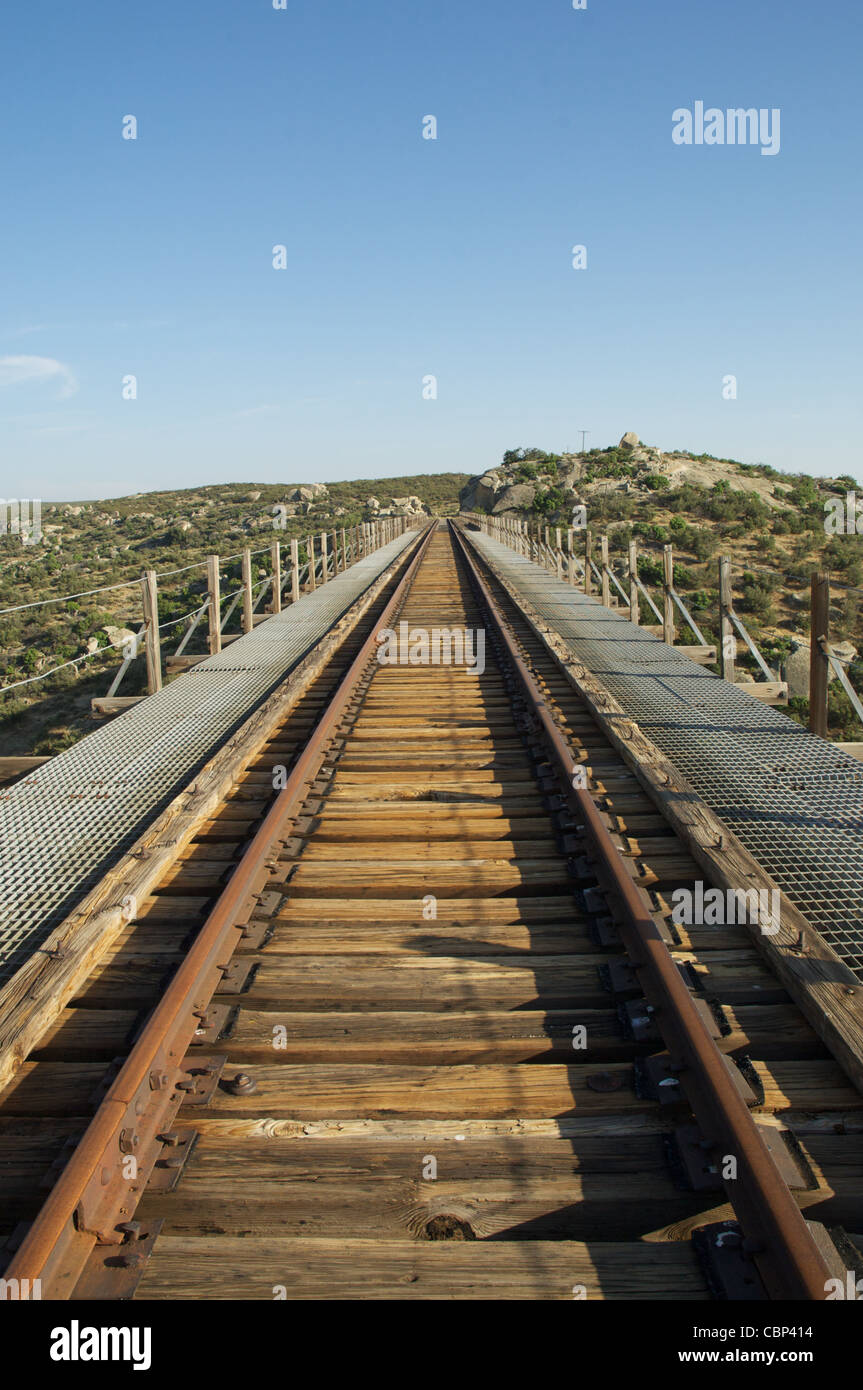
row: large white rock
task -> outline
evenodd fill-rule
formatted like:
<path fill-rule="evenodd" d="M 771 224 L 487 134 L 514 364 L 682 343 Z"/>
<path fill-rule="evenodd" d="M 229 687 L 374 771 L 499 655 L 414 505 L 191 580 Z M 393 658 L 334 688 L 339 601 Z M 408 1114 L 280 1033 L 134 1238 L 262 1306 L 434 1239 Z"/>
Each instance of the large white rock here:
<path fill-rule="evenodd" d="M 492 512 L 496 515 L 507 511 L 525 509 L 532 505 L 536 494 L 536 489 L 534 485 L 529 483 L 518 483 L 504 488 L 493 505 Z"/>
<path fill-rule="evenodd" d="M 107 635 L 109 643 L 118 644 L 135 638 L 135 634 L 132 630 L 124 627 L 119 627 L 107 625 L 102 629 Z"/>
<path fill-rule="evenodd" d="M 794 647 L 786 660 L 785 669 L 789 690 L 789 695 L 808 698 L 810 693 L 809 683 L 810 669 L 810 645 L 806 641 Z M 857 657 L 857 649 L 849 642 L 832 642 L 832 648 L 845 667 Z M 831 664 L 828 671 L 828 683 L 838 680 Z"/>

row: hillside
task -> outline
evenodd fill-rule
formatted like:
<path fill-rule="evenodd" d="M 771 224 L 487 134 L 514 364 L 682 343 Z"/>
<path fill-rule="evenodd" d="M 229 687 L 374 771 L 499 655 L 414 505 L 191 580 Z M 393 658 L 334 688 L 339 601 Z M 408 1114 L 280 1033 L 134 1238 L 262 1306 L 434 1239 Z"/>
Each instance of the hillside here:
<path fill-rule="evenodd" d="M 639 537 L 641 575 L 648 587 L 658 582 L 662 544 L 674 543 L 676 583 L 710 642 L 716 640 L 716 556 L 726 552 L 733 558 L 736 604 L 769 663 L 778 667 L 808 642 L 808 574 L 819 566 L 831 569 L 836 601 L 831 618 L 833 640 L 850 642 L 849 654 L 863 648 L 859 585 L 863 585 L 863 536 L 824 534 L 824 502 L 858 486 L 847 473 L 822 480 L 682 450 L 662 454 L 629 434 L 615 447 L 558 455 L 534 448 L 508 450 L 500 464 L 482 474 L 447 473 L 321 484 L 229 484 L 95 501 L 42 504 L 42 542 L 30 546 L 9 535 L 0 541 L 0 610 L 107 586 L 107 592 L 0 615 L 0 686 L 9 686 L 92 652 L 90 659 L 0 695 L 0 752 L 7 755 L 56 753 L 93 729 L 89 700 L 106 692 L 119 663 L 117 649 L 101 652 L 122 629 L 137 629 L 142 615 L 138 584 L 114 589 L 145 571 L 184 571 L 159 580 L 160 620 L 166 625 L 199 605 L 206 586 L 200 563 L 211 552 L 223 557 L 223 594 L 238 587 L 242 547 L 263 550 L 275 538 L 284 541 L 393 512 L 445 516 L 461 509 L 518 515 L 566 527 L 576 505 L 584 505 L 593 534 L 608 533 L 613 563 L 620 563 L 632 535 Z M 831 733 L 847 738 L 863 738 L 844 693 L 831 687 Z M 131 666 L 120 693 L 133 694 L 144 689 L 143 660 Z M 185 630 L 181 623 L 163 628 L 166 649 L 173 650 Z M 255 579 L 268 573 L 266 554 L 254 560 Z M 790 713 L 805 719 L 806 698 L 796 699 Z M 273 530 L 274 509 L 283 509 L 285 529 Z M 860 665 L 850 670 L 855 688 L 863 687 Z M 188 651 L 204 650 L 197 635 Z M 237 613 L 226 631 L 240 630 Z"/>
<path fill-rule="evenodd" d="M 229 484 L 131 495 L 111 500 L 42 504 L 42 541 L 25 546 L 17 536 L 0 537 L 0 610 L 100 588 L 108 592 L 0 615 L 0 688 L 30 678 L 116 640 L 118 630 L 137 630 L 142 618 L 140 586 L 114 588 L 152 568 L 159 574 L 192 566 L 214 552 L 222 557 L 223 595 L 239 585 L 241 549 L 263 550 L 275 539 L 282 541 L 391 514 L 448 515 L 458 511 L 458 494 L 468 477 L 463 472 L 322 484 Z M 0 755 L 54 754 L 94 729 L 89 701 L 106 693 L 120 662 L 116 648 L 0 696 Z M 206 589 L 205 570 L 200 566 L 159 583 L 160 620 L 183 617 L 199 604 Z M 142 658 L 134 662 L 123 682 L 121 694 L 137 694 L 145 688 Z M 162 632 L 167 650 L 175 648 L 185 629 L 180 625 Z M 254 561 L 254 579 L 269 572 L 266 554 Z M 225 632 L 239 632 L 239 613 L 235 613 Z M 187 651 L 204 651 L 201 633 Z M 285 525 L 273 529 L 277 516 Z"/>
<path fill-rule="evenodd" d="M 638 538 L 640 577 L 649 587 L 662 582 L 661 546 L 673 543 L 675 583 L 709 643 L 718 641 L 718 555 L 731 555 L 736 608 L 769 665 L 789 679 L 791 716 L 805 721 L 808 716 L 809 579 L 812 572 L 823 568 L 832 574 L 831 640 L 849 660 L 852 686 L 863 690 L 863 667 L 857 658 L 863 646 L 863 516 L 860 534 L 828 534 L 829 502 L 854 492 L 863 504 L 863 488 L 844 470 L 831 478 L 784 474 L 772 468 L 681 450 L 665 453 L 643 444 L 634 433 L 626 433 L 617 446 L 576 454 L 557 454 L 530 447 L 507 451 L 500 465 L 470 479 L 461 493 L 461 508 L 499 516 L 510 515 L 567 527 L 577 506 L 583 506 L 593 535 L 608 534 L 612 567 L 622 572 L 630 538 Z M 834 682 L 830 695 L 831 735 L 859 741 L 863 733 L 845 693 Z M 741 674 L 758 670 L 745 648 L 740 657 Z"/>

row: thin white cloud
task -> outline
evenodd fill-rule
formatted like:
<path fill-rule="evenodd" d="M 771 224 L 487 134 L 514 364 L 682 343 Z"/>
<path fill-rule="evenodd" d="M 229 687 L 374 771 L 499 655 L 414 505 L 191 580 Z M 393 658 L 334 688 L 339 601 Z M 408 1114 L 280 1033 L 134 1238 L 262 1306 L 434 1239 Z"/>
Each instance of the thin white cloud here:
<path fill-rule="evenodd" d="M 32 381 L 46 381 L 58 378 L 60 383 L 59 398 L 68 398 L 78 391 L 78 383 L 69 368 L 58 360 L 46 357 L 26 355 L 0 357 L 0 387 L 14 385 Z"/>
<path fill-rule="evenodd" d="M 47 426 L 34 429 L 32 433 L 40 435 L 79 432 L 86 431 L 92 427 L 86 424 L 71 424 L 69 425 Z"/>
<path fill-rule="evenodd" d="M 59 333 L 76 332 L 74 333 L 92 332 L 123 331 L 145 329 L 156 329 L 171 326 L 171 319 L 151 319 L 134 322 L 126 320 L 79 322 L 73 323 L 35 323 L 13 328 L 11 326 L 2 330 L 7 336 L 14 337 L 46 332 Z"/>

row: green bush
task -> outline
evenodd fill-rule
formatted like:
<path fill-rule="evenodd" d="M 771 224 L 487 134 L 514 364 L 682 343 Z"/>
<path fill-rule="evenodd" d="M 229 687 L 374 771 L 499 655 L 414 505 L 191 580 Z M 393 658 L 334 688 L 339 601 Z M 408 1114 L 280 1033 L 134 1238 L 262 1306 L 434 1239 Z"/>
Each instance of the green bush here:
<path fill-rule="evenodd" d="M 743 577 L 741 607 L 744 611 L 752 614 L 763 623 L 769 623 L 773 621 L 774 615 L 772 596 L 774 585 L 773 577 L 763 576 L 756 576 L 748 572 Z"/>
<path fill-rule="evenodd" d="M 669 540 L 669 533 L 663 526 L 653 523 L 636 522 L 633 527 L 633 533 L 638 536 L 642 537 L 646 540 L 661 544 L 666 544 Z"/>
<path fill-rule="evenodd" d="M 664 571 L 662 562 L 651 557 L 640 555 L 637 562 L 638 574 L 640 579 L 647 584 L 664 583 Z"/>
<path fill-rule="evenodd" d="M 695 556 L 698 561 L 704 563 L 714 556 L 718 548 L 719 541 L 713 532 L 705 528 L 698 528 L 694 527 L 690 529 L 688 540 L 688 548 Z"/>
<path fill-rule="evenodd" d="M 557 487 L 553 487 L 545 490 L 539 489 L 534 497 L 533 508 L 534 512 L 541 516 L 547 516 L 561 508 L 565 499 L 563 490 Z"/>
<path fill-rule="evenodd" d="M 698 581 L 691 571 L 685 566 L 673 564 L 673 579 L 674 587 L 679 590 L 689 590 L 694 589 Z"/>

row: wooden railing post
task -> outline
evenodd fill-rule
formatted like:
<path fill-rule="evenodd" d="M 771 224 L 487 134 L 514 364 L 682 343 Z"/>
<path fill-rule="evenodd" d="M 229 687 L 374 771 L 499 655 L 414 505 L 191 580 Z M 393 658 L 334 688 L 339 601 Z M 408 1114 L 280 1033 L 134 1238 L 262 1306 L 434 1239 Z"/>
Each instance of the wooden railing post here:
<path fill-rule="evenodd" d="M 639 626 L 639 595 L 637 583 L 637 543 L 634 539 L 629 542 L 628 566 L 629 570 L 630 621 Z"/>
<path fill-rule="evenodd" d="M 153 694 L 162 689 L 161 656 L 158 611 L 157 578 L 155 570 L 147 570 L 141 581 L 143 600 L 143 616 L 146 624 L 145 643 L 147 683 L 148 693 Z"/>
<path fill-rule="evenodd" d="M 275 614 L 281 612 L 281 589 L 282 585 L 281 570 L 281 556 L 280 541 L 274 541 L 271 546 L 272 582 L 272 592 L 270 608 L 271 613 Z"/>
<path fill-rule="evenodd" d="M 733 609 L 733 594 L 731 578 L 731 559 L 728 555 L 719 558 L 719 603 L 720 625 L 720 650 L 719 654 L 720 674 L 733 684 L 736 676 L 735 664 L 736 640 L 732 623 L 728 615 Z"/>
<path fill-rule="evenodd" d="M 217 654 L 222 650 L 220 622 L 220 561 L 218 555 L 209 555 L 207 562 L 208 590 L 209 605 L 208 610 L 208 647 L 211 655 Z"/>
<path fill-rule="evenodd" d="M 342 567 L 342 571 L 346 570 L 348 566 L 348 554 L 347 543 L 346 528 L 341 528 L 341 535 Z"/>
<path fill-rule="evenodd" d="M 590 529 L 585 529 L 584 552 L 584 593 L 589 596 L 591 592 L 591 561 L 592 541 Z"/>
<path fill-rule="evenodd" d="M 829 663 L 827 655 L 820 643 L 821 638 L 829 642 L 829 617 L 830 589 L 829 576 L 823 572 L 811 576 L 810 645 L 809 721 L 810 731 L 825 739 L 828 734 L 828 697 Z"/>
<path fill-rule="evenodd" d="M 316 590 L 316 563 L 315 554 L 314 535 L 309 535 L 306 542 L 308 559 L 308 580 L 310 591 Z"/>
<path fill-rule="evenodd" d="M 610 582 L 608 571 L 609 563 L 609 542 L 607 534 L 600 537 L 601 553 L 602 603 L 607 609 L 611 605 Z"/>
<path fill-rule="evenodd" d="M 291 575 L 291 599 L 293 603 L 297 602 L 300 596 L 299 563 L 299 548 L 297 539 L 292 539 L 290 543 Z"/>
<path fill-rule="evenodd" d="M 666 544 L 663 548 L 664 600 L 663 615 L 663 640 L 671 646 L 674 642 L 674 605 L 671 591 L 673 587 L 673 548 L 671 544 Z"/>
<path fill-rule="evenodd" d="M 324 584 L 328 581 L 328 566 L 329 562 L 327 536 L 326 531 L 320 533 L 321 556 L 322 564 L 322 574 L 321 583 Z"/>
<path fill-rule="evenodd" d="M 252 632 L 253 626 L 251 559 L 251 550 L 247 547 L 242 550 L 242 564 L 243 616 L 242 625 L 244 633 Z"/>

